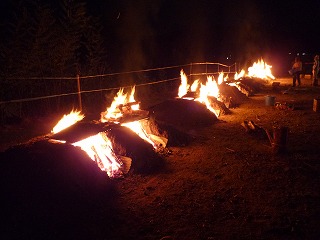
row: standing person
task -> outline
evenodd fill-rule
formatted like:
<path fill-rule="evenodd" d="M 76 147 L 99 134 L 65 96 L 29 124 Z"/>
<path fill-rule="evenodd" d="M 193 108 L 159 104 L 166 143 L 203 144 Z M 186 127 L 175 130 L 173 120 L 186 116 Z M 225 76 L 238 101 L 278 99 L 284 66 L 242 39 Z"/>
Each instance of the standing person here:
<path fill-rule="evenodd" d="M 317 77 L 319 73 L 319 55 L 315 55 L 314 59 L 313 70 L 312 68 L 313 80 L 312 85 L 314 86 L 318 86 L 318 81 Z"/>
<path fill-rule="evenodd" d="M 296 82 L 298 82 L 298 86 L 302 85 L 301 84 L 300 74 L 302 73 L 302 62 L 298 56 L 294 58 L 296 59 L 295 60 L 292 66 L 291 73 L 292 71 L 293 81 L 293 87 L 297 86 L 296 85 Z"/>

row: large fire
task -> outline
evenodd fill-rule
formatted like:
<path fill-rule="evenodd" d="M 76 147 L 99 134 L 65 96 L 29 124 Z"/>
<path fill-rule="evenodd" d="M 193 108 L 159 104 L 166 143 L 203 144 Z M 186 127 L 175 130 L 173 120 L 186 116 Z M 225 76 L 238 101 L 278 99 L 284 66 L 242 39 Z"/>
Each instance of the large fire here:
<path fill-rule="evenodd" d="M 261 59 L 257 63 L 255 62 L 252 66 L 248 68 L 248 76 L 251 77 L 255 77 L 263 79 L 274 79 L 276 78 L 272 75 L 271 70 L 272 66 L 271 66 L 266 63 Z"/>
<path fill-rule="evenodd" d="M 152 145 L 154 149 L 157 149 L 160 145 L 165 147 L 167 140 L 163 138 L 150 134 L 146 132 L 141 121 L 147 117 L 148 117 L 147 111 L 141 110 L 139 102 L 136 102 L 134 97 L 135 87 L 132 87 L 130 94 L 124 92 L 123 87 L 119 90 L 113 101 L 106 111 L 101 113 L 100 123 L 112 122 L 128 128 L 135 132 L 140 137 L 148 143 Z M 106 171 L 109 177 L 121 175 L 122 162 L 120 157 L 117 157 L 113 150 L 112 144 L 104 132 L 100 132 L 97 134 L 76 142 L 70 143 L 74 146 L 79 147 L 88 154 L 91 159 L 97 163 L 101 170 Z M 64 116 L 53 129 L 51 133 L 57 133 L 82 120 L 85 117 L 80 112 L 72 111 L 72 112 Z"/>
<path fill-rule="evenodd" d="M 124 92 L 123 87 L 119 90 L 113 101 L 106 111 L 101 113 L 100 123 L 105 123 L 110 122 L 124 126 L 130 129 L 156 149 L 160 146 L 166 147 L 167 139 L 166 139 L 147 133 L 143 126 L 142 121 L 148 118 L 148 112 L 140 109 L 140 104 L 134 99 L 135 87 L 132 87 L 130 94 Z M 76 142 L 70 143 L 74 146 L 79 147 L 88 154 L 91 159 L 96 162 L 100 169 L 106 172 L 109 177 L 114 177 L 122 174 L 122 168 L 123 164 L 121 160 L 114 152 L 112 144 L 104 131 Z M 212 112 L 219 117 L 219 109 L 215 109 L 212 104 L 213 101 L 220 101 L 220 93 L 219 86 L 224 82 L 228 84 L 228 76 L 221 72 L 217 80 L 212 76 L 207 76 L 207 81 L 203 84 L 198 78 L 190 86 L 186 75 L 182 69 L 180 72 L 181 79 L 181 83 L 178 90 L 178 97 L 187 99 L 197 101 L 203 104 Z M 84 116 L 81 112 L 72 110 L 69 114 L 65 115 L 61 119 L 52 130 L 52 133 L 55 134 L 65 129 L 82 120 Z M 248 77 L 256 77 L 264 79 L 275 79 L 271 72 L 271 66 L 260 60 L 248 69 Z M 234 79 L 239 80 L 246 75 L 244 69 L 240 73 L 235 74 Z M 191 97 L 187 94 L 192 91 Z"/>
<path fill-rule="evenodd" d="M 248 73 L 246 74 L 245 70 L 241 70 L 241 72 L 235 74 L 234 79 L 237 80 L 245 76 L 252 77 L 254 77 L 267 80 L 274 79 L 275 79 L 271 71 L 272 66 L 267 64 L 263 59 L 261 59 L 256 62 L 254 62 L 252 66 L 248 68 Z"/>
<path fill-rule="evenodd" d="M 222 101 L 220 98 L 220 94 L 219 85 L 225 82 L 230 85 L 238 87 L 238 83 L 228 82 L 229 77 L 222 72 L 218 76 L 217 80 L 212 76 L 207 76 L 207 80 L 205 84 L 202 84 L 199 79 L 195 80 L 191 85 L 188 83 L 188 79 L 186 75 L 182 69 L 180 72 L 181 83 L 178 89 L 178 97 L 190 100 L 198 101 L 205 105 L 206 105 L 207 109 L 214 113 L 218 117 L 220 113 L 219 109 L 215 109 L 212 104 L 212 100 L 215 99 L 218 101 Z M 254 77 L 267 80 L 271 79 L 275 79 L 271 72 L 272 67 L 266 63 L 262 59 L 257 61 L 250 67 L 248 69 L 248 73 L 246 74 L 245 70 L 241 70 L 239 73 L 235 73 L 234 80 L 239 80 L 246 76 L 250 78 Z M 190 92 L 197 94 L 191 94 L 191 98 L 188 94 Z"/>

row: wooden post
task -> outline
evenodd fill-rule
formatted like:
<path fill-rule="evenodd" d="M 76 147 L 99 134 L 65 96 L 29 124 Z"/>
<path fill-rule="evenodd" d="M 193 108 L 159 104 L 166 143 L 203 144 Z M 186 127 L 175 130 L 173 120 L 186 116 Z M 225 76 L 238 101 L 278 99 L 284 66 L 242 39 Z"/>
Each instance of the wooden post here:
<path fill-rule="evenodd" d="M 190 81 L 192 81 L 192 74 L 193 68 L 192 70 L 193 64 L 191 62 L 190 67 Z"/>
<path fill-rule="evenodd" d="M 272 149 L 274 154 L 285 153 L 286 151 L 286 147 L 288 135 L 288 127 L 273 127 L 273 138 Z"/>
<path fill-rule="evenodd" d="M 77 76 L 77 81 L 78 95 L 78 100 L 80 111 L 82 111 L 82 104 L 81 93 L 80 78 L 79 73 Z"/>
<path fill-rule="evenodd" d="M 208 76 L 208 63 L 206 61 L 206 76 Z"/>

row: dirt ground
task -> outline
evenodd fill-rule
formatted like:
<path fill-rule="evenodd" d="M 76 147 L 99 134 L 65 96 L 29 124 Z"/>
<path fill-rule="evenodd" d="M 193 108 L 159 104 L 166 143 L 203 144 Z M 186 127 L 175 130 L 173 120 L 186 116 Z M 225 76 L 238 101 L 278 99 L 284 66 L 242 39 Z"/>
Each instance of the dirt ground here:
<path fill-rule="evenodd" d="M 188 129 L 184 130 L 193 136 L 193 141 L 186 146 L 170 147 L 165 156 L 166 167 L 152 174 L 144 174 L 130 173 L 122 179 L 111 180 L 112 189 L 109 193 L 108 200 L 101 197 L 88 204 L 83 203 L 76 208 L 78 212 L 59 214 L 57 219 L 30 217 L 21 222 L 24 227 L 14 223 L 19 213 L 25 214 L 17 210 L 14 217 L 4 226 L 11 231 L 2 231 L 3 239 L 68 239 L 72 238 L 85 239 L 191 239 L 320 239 L 320 166 L 319 162 L 320 122 L 320 113 L 313 111 L 313 103 L 320 95 L 320 87 L 311 87 L 309 79 L 302 79 L 302 87 L 290 88 L 291 79 L 277 79 L 280 83 L 280 89 L 275 90 L 269 85 L 252 96 L 245 98 L 237 108 L 231 110 L 231 114 L 220 116 L 218 121 L 210 126 Z M 265 132 L 249 133 L 241 124 L 245 121 L 253 121 L 257 125 L 272 132 L 274 126 L 288 127 L 286 149 L 284 153 L 275 154 Z M 21 126 L 2 127 L 2 152 L 9 146 L 38 135 L 44 134 L 47 129 L 40 122 L 36 131 L 29 127 Z M 265 100 L 266 95 L 275 96 L 275 101 L 283 104 L 289 102 L 293 109 L 282 109 L 266 105 Z M 20 132 L 19 139 L 13 132 Z M 63 212 L 64 205 L 57 209 Z M 42 209 L 50 213 L 53 209 Z M 41 193 L 46 195 L 46 189 Z"/>

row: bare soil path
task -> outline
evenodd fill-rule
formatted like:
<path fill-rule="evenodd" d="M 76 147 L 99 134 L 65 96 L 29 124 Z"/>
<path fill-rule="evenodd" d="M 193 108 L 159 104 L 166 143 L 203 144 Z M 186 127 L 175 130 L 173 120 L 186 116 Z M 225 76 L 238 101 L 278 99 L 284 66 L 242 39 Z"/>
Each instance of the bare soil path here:
<path fill-rule="evenodd" d="M 50 238 L 78 237 L 80 239 L 209 239 L 320 239 L 320 165 L 319 161 L 320 151 L 320 112 L 313 112 L 313 101 L 320 96 L 320 88 L 311 87 L 308 79 L 302 80 L 303 85 L 298 88 L 290 89 L 291 79 L 279 79 L 281 88 L 276 91 L 269 85 L 259 93 L 249 97 L 229 115 L 220 116 L 219 121 L 211 126 L 185 130 L 195 138 L 189 145 L 182 147 L 171 147 L 165 157 L 167 167 L 154 174 L 146 175 L 131 173 L 124 178 L 113 182 L 114 189 L 112 205 L 103 204 L 104 199 L 97 199 L 97 205 L 91 205 L 75 214 L 66 225 L 57 227 L 55 232 L 43 231 L 33 224 L 28 224 L 29 230 L 21 229 L 20 235 L 16 233 L 14 237 L 25 239 L 29 237 L 40 238 L 47 234 L 52 234 Z M 249 134 L 241 124 L 245 121 L 254 121 L 255 124 L 271 131 L 273 126 L 284 126 L 289 128 L 285 154 L 274 154 L 268 137 L 261 132 L 257 134 Z M 10 135 L 22 132 L 27 133 L 27 129 L 11 127 L 3 130 L 9 138 L 1 144 L 4 150 L 8 145 L 25 140 L 29 137 L 44 134 L 49 129 L 47 124 L 39 124 L 36 132 L 24 136 Z M 266 106 L 265 99 L 267 95 L 275 96 L 276 102 L 294 104 L 294 110 Z"/>

